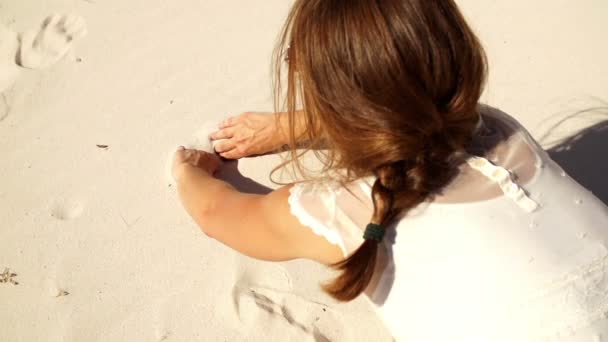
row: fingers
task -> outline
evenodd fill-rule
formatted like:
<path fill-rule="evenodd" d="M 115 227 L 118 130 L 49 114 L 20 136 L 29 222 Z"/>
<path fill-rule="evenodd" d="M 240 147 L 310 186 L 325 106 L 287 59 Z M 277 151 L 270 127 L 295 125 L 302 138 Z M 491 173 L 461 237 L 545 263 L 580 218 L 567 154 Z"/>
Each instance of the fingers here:
<path fill-rule="evenodd" d="M 174 154 L 176 155 L 174 156 L 184 156 L 185 147 L 183 146 L 179 146 L 176 150 Z"/>
<path fill-rule="evenodd" d="M 238 115 L 229 117 L 225 119 L 218 124 L 218 127 L 221 129 L 233 126 L 243 121 L 244 120 L 246 120 L 249 115 L 253 114 L 253 112 L 245 112 Z"/>
<path fill-rule="evenodd" d="M 177 162 L 184 162 L 188 160 L 189 154 L 185 148 L 184 146 L 179 146 L 176 150 L 174 154 L 174 160 Z"/>
<path fill-rule="evenodd" d="M 235 148 L 236 146 L 232 140 L 226 139 L 228 140 L 223 140 L 216 143 L 213 147 L 216 152 L 221 153 L 227 152 Z"/>
<path fill-rule="evenodd" d="M 219 159 L 216 154 L 204 151 L 191 148 L 186 148 L 183 146 L 179 146 L 175 152 L 175 155 L 182 158 L 185 161 L 194 161 L 198 160 L 202 158 Z"/>
<path fill-rule="evenodd" d="M 205 151 L 193 149 L 186 149 L 182 150 L 178 150 L 177 153 L 183 153 L 185 158 L 182 162 L 187 163 L 204 170 L 211 174 L 215 174 L 218 170 L 222 163 L 222 161 L 219 156 L 214 153 L 210 153 Z"/>
<path fill-rule="evenodd" d="M 222 129 L 213 133 L 209 136 L 211 140 L 228 139 L 233 137 L 234 135 L 234 130 L 232 129 Z"/>
<path fill-rule="evenodd" d="M 234 125 L 235 123 L 236 125 L 236 117 L 230 117 L 226 119 L 219 123 L 218 127 L 221 129 L 223 129 Z"/>
<path fill-rule="evenodd" d="M 227 152 L 221 153 L 220 152 L 220 156 L 226 159 L 238 159 L 242 157 L 241 153 L 236 149 L 233 149 Z"/>
<path fill-rule="evenodd" d="M 213 159 L 213 157 L 220 159 L 213 154 L 198 150 L 194 149 L 187 149 L 182 146 L 180 146 L 175 153 L 176 162 L 181 163 L 188 163 L 194 165 L 198 165 L 202 160 L 209 159 Z"/>
<path fill-rule="evenodd" d="M 183 176 L 186 165 L 188 165 L 201 169 L 212 175 L 215 175 L 221 166 L 222 160 L 216 154 L 194 149 L 187 149 L 181 146 L 175 151 L 171 172 L 171 175 L 176 182 Z"/>

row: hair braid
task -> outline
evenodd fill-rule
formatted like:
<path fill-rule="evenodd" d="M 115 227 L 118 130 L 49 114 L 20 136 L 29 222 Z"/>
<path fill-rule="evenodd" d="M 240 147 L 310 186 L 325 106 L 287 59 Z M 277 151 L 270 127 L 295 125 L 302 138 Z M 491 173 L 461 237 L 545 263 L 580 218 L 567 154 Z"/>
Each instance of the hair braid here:
<path fill-rule="evenodd" d="M 455 161 L 459 159 L 459 153 L 455 152 L 448 140 L 446 134 L 439 134 L 428 138 L 429 143 L 413 161 L 402 160 L 383 165 L 377 168 L 375 172 L 377 178 L 372 187 L 372 199 L 374 210 L 370 223 L 382 225 L 386 229 L 397 215 L 406 213 L 427 199 L 450 182 L 456 172 Z M 368 238 L 357 250 L 346 259 L 331 266 L 343 272 L 338 277 L 329 283 L 323 285 L 323 289 L 336 299 L 343 301 L 349 301 L 361 294 L 370 283 L 375 270 L 379 242 Z"/>
<path fill-rule="evenodd" d="M 351 255 L 346 259 L 332 266 L 343 273 L 330 283 L 323 285 L 323 289 L 335 298 L 342 301 L 348 301 L 353 299 L 363 292 L 370 282 L 374 273 L 379 241 L 368 239 Z M 372 187 L 372 200 L 374 209 L 371 222 L 386 227 L 399 211 L 395 206 L 395 193 L 403 191 L 407 176 L 404 162 L 401 161 L 387 164 L 377 168 L 375 173 L 377 178 Z"/>

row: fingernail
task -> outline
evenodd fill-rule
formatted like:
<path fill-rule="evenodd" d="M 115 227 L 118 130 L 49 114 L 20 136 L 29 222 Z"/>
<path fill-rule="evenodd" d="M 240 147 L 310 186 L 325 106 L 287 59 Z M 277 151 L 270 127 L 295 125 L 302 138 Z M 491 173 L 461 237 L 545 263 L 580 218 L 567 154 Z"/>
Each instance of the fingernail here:
<path fill-rule="evenodd" d="M 185 150 L 185 147 L 183 146 L 179 146 L 178 149 L 178 151 Z"/>

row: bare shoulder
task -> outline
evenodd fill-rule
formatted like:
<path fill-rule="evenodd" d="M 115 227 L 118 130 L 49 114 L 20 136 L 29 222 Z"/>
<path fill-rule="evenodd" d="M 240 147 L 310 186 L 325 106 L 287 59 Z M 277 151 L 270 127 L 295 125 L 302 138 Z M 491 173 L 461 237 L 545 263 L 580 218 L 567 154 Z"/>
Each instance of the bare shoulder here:
<path fill-rule="evenodd" d="M 328 241 L 323 237 L 314 233 L 312 229 L 304 225 L 292 214 L 289 202 L 290 190 L 293 185 L 287 185 L 264 195 L 242 193 L 228 187 L 222 195 L 222 199 L 201 218 L 197 222 L 201 228 L 206 234 L 241 253 L 257 259 L 272 261 L 282 261 L 301 258 L 310 259 L 325 264 L 331 264 L 341 261 L 344 257 L 340 248 Z"/>
<path fill-rule="evenodd" d="M 331 243 L 321 236 L 313 232 L 311 228 L 303 225 L 294 214 L 292 214 L 289 202 L 290 190 L 295 185 L 291 184 L 274 191 L 260 199 L 260 211 L 251 213 L 254 215 L 264 215 L 272 226 L 272 230 L 284 241 L 284 245 L 289 247 L 290 250 L 297 253 L 297 257 L 311 259 L 326 264 L 330 264 L 335 263 L 344 259 L 341 249 L 336 245 Z"/>

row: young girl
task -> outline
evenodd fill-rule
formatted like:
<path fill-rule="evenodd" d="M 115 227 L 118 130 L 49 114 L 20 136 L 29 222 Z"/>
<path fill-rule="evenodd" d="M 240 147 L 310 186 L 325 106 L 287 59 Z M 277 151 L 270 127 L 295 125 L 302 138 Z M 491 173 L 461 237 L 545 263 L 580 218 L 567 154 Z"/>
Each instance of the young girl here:
<path fill-rule="evenodd" d="M 284 57 L 287 61 L 287 112 L 278 114 L 249 113 L 227 120 L 210 138 L 218 141 L 214 149 L 225 159 L 266 153 L 288 143 L 293 161 L 301 170 L 297 148 L 304 142 L 321 156 L 327 177 L 288 185 L 263 196 L 237 192 L 232 186 L 212 176 L 221 164 L 218 155 L 180 148 L 175 155 L 173 172 L 184 207 L 206 234 L 244 254 L 263 260 L 310 259 L 334 267 L 340 274 L 322 288 L 340 301 L 349 301 L 363 294 L 373 305 L 397 341 L 594 341 L 608 335 L 608 248 L 608 208 L 569 177 L 543 151 L 520 124 L 502 112 L 477 105 L 487 72 L 484 50 L 452 0 L 296 0 L 275 53 L 279 81 Z"/>

